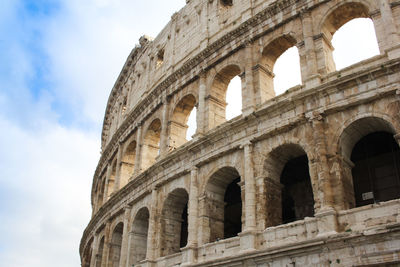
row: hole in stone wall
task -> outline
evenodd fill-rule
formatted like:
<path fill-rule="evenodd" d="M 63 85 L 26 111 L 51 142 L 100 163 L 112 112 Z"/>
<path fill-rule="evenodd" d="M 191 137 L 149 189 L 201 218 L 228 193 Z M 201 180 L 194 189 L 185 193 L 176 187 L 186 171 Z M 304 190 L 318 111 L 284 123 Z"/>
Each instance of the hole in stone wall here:
<path fill-rule="evenodd" d="M 157 54 L 156 68 L 158 68 L 163 64 L 164 60 L 164 49 L 161 49 Z"/>
<path fill-rule="evenodd" d="M 102 259 L 104 246 L 104 236 L 103 236 L 100 241 L 97 254 L 96 257 L 96 262 L 95 266 L 97 267 L 101 267 L 102 263 Z"/>
<path fill-rule="evenodd" d="M 224 238 L 228 238 L 232 237 L 237 236 L 237 234 L 241 232 L 242 226 L 241 215 L 242 217 L 242 210 L 241 189 L 238 184 L 240 181 L 240 177 L 234 180 L 233 182 L 228 185 L 225 193 L 224 200 L 225 204 L 224 211 Z"/>
<path fill-rule="evenodd" d="M 237 116 L 241 115 L 242 111 L 242 96 L 241 79 L 239 76 L 235 76 L 235 77 L 231 79 L 227 88 L 226 97 L 226 104 L 227 102 L 226 111 L 226 120 L 228 120 L 232 119 Z"/>
<path fill-rule="evenodd" d="M 335 62 L 337 70 L 344 68 L 358 62 L 380 54 L 379 48 L 375 32 L 374 25 L 371 19 L 367 18 L 357 18 L 359 19 L 354 19 L 345 24 L 334 33 L 332 40 L 332 44 L 335 50 L 333 52 L 333 58 Z"/>
<path fill-rule="evenodd" d="M 115 267 L 119 267 L 120 261 L 121 251 L 123 232 L 123 223 L 119 223 L 114 229 L 112 236 L 108 260 L 108 266 Z"/>
<path fill-rule="evenodd" d="M 130 237 L 130 243 L 129 262 L 129 266 L 132 266 L 146 258 L 147 244 L 148 231 L 149 221 L 149 212 L 147 208 L 143 208 L 138 211 L 133 222 L 132 227 L 132 231 Z"/>
<path fill-rule="evenodd" d="M 286 164 L 282 172 L 280 181 L 283 186 L 282 193 L 282 223 L 287 223 L 303 219 L 306 217 L 310 217 L 314 216 L 314 202 L 308 165 L 308 157 L 305 155 L 289 160 Z"/>
<path fill-rule="evenodd" d="M 181 218 L 182 220 L 181 224 L 180 243 L 180 248 L 182 248 L 186 246 L 187 245 L 188 233 L 188 204 L 186 204 L 183 210 Z"/>
<path fill-rule="evenodd" d="M 354 146 L 351 156 L 351 160 L 355 165 L 352 170 L 354 191 L 355 195 L 356 206 L 361 206 L 371 204 L 375 202 L 385 201 L 400 198 L 400 150 L 398 145 L 394 139 L 392 133 L 382 132 L 377 132 L 366 135 Z"/>
<path fill-rule="evenodd" d="M 233 4 L 233 0 L 221 0 L 222 5 L 225 6 L 232 6 Z"/>
<path fill-rule="evenodd" d="M 299 54 L 296 46 L 293 46 L 285 51 L 276 61 L 274 65 L 273 71 L 275 75 L 274 80 L 274 86 L 275 96 L 279 95 L 283 93 L 288 89 L 294 86 L 298 85 L 302 83 L 301 78 Z"/>

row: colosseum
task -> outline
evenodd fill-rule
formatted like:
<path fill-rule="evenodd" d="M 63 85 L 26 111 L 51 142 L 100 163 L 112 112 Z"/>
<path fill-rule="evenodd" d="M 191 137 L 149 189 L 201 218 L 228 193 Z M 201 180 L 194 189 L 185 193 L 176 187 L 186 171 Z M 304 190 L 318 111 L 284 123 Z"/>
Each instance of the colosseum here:
<path fill-rule="evenodd" d="M 102 132 L 102 154 L 94 174 L 91 194 L 92 216 L 79 245 L 83 267 L 249 266 L 400 266 L 400 0 L 186 0 L 186 5 L 171 17 L 170 21 L 155 39 L 143 35 L 128 57 L 108 99 Z M 379 48 L 379 54 L 337 71 L 333 53 L 332 37 L 346 23 L 357 18 L 368 18 L 372 21 Z M 298 49 L 302 83 L 279 94 L 275 93 L 273 67 L 278 58 L 292 46 Z M 226 94 L 229 82 L 238 75 L 241 81 L 242 113 L 230 120 L 226 120 Z M 188 116 L 195 109 L 196 131 L 191 140 L 187 141 Z"/>

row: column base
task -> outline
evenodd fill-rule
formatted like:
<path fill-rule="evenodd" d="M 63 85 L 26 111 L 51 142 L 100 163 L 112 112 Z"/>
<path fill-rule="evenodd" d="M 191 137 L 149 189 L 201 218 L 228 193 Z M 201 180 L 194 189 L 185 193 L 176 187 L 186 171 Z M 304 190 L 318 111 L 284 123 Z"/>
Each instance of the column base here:
<path fill-rule="evenodd" d="M 240 238 L 240 248 L 241 252 L 251 252 L 256 250 L 257 232 L 254 230 L 247 230 L 249 231 L 244 231 L 238 234 L 238 235 Z"/>
<path fill-rule="evenodd" d="M 338 230 L 337 213 L 335 209 L 330 207 L 325 209 L 324 209 L 314 215 L 317 219 L 318 231 L 319 232 L 317 236 L 318 237 L 323 237 L 337 234 Z"/>
<path fill-rule="evenodd" d="M 193 264 L 197 261 L 197 247 L 193 245 L 189 246 L 188 246 L 181 249 L 182 255 L 182 262 L 180 266 L 184 267 L 185 266 L 189 266 Z"/>
<path fill-rule="evenodd" d="M 309 89 L 317 86 L 321 84 L 321 75 L 317 74 L 310 76 L 305 82 L 304 80 L 304 85 L 305 89 Z"/>

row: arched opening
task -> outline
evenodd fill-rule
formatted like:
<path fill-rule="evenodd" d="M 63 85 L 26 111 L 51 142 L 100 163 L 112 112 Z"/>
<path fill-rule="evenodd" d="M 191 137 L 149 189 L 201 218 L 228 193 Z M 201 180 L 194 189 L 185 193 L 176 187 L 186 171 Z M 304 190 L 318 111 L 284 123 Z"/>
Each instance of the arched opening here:
<path fill-rule="evenodd" d="M 363 137 L 357 142 L 352 151 L 351 160 L 354 164 L 352 171 L 354 189 L 355 201 L 356 206 L 362 206 L 382 201 L 386 201 L 394 199 L 400 198 L 400 151 L 399 146 L 393 137 L 393 134 L 382 131 L 378 131 L 369 134 Z"/>
<path fill-rule="evenodd" d="M 82 267 L 89 267 L 91 266 L 92 250 L 93 239 L 91 239 L 86 246 L 86 249 L 85 247 L 82 263 Z"/>
<path fill-rule="evenodd" d="M 142 150 L 142 169 L 144 170 L 148 168 L 154 163 L 155 163 L 156 159 L 160 152 L 160 144 L 161 126 L 161 122 L 159 119 L 155 119 L 150 125 L 148 128 L 144 137 L 143 145 Z"/>
<path fill-rule="evenodd" d="M 146 258 L 147 244 L 148 233 L 149 219 L 149 210 L 145 207 L 140 209 L 136 215 L 132 226 L 132 230 L 130 234 L 130 243 L 129 262 L 129 266 L 133 266 Z"/>
<path fill-rule="evenodd" d="M 110 175 L 108 180 L 107 189 L 107 200 L 109 199 L 114 192 L 115 181 L 116 175 L 117 164 L 117 160 L 114 160 L 114 161 L 111 166 L 111 170 Z"/>
<path fill-rule="evenodd" d="M 306 217 L 314 217 L 314 202 L 308 165 L 308 158 L 304 153 L 304 155 L 291 159 L 286 163 L 281 175 L 280 181 L 283 186 L 282 193 L 282 224 L 304 219 Z"/>
<path fill-rule="evenodd" d="M 108 260 L 109 261 L 108 266 L 113 267 L 119 267 L 120 261 L 123 232 L 123 223 L 121 222 L 115 227 L 113 232 L 112 235 Z"/>
<path fill-rule="evenodd" d="M 353 64 L 377 55 L 379 55 L 379 48 L 375 32 L 374 25 L 371 19 L 363 18 L 357 18 L 359 19 L 354 19 L 348 22 L 335 32 L 332 39 L 332 44 L 334 48 L 333 57 L 337 69 L 339 70 Z"/>
<path fill-rule="evenodd" d="M 193 108 L 189 115 L 187 123 L 188 127 L 186 134 L 186 140 L 190 141 L 193 137 L 195 134 L 197 130 L 197 108 Z"/>
<path fill-rule="evenodd" d="M 228 85 L 226 95 L 226 120 L 230 120 L 237 116 L 241 115 L 242 111 L 242 87 L 241 82 L 242 84 L 241 78 L 238 76 L 234 76 L 236 77 L 232 78 Z"/>
<path fill-rule="evenodd" d="M 323 47 L 326 72 L 332 72 L 350 65 L 380 53 L 377 42 L 373 23 L 370 17 L 368 8 L 364 4 L 357 2 L 352 3 L 350 2 L 341 5 L 328 15 L 322 26 L 322 32 L 325 38 L 321 39 Z"/>
<path fill-rule="evenodd" d="M 215 77 L 211 87 L 210 94 L 207 98 L 207 103 L 208 113 L 207 111 L 209 130 L 221 124 L 227 120 L 228 115 L 230 119 L 233 116 L 241 114 L 242 92 L 241 86 L 241 82 L 239 82 L 241 70 L 238 65 L 229 65 L 221 70 Z M 227 98 L 230 102 L 233 109 L 229 110 L 230 114 L 228 114 L 226 109 L 227 103 Z M 228 86 L 230 86 L 230 90 L 229 100 L 227 94 Z M 233 96 L 230 94 L 233 93 Z M 238 76 L 237 78 L 234 77 Z"/>
<path fill-rule="evenodd" d="M 297 47 L 293 46 L 282 53 L 276 61 L 273 68 L 274 78 L 274 91 L 276 96 L 280 95 L 290 88 L 302 83 L 301 78 L 300 63 L 300 59 Z"/>
<path fill-rule="evenodd" d="M 104 245 L 104 236 L 103 236 L 100 241 L 98 249 L 96 256 L 96 261 L 95 266 L 97 267 L 101 267 L 102 265 L 102 261 Z"/>
<path fill-rule="evenodd" d="M 290 87 L 301 83 L 300 72 L 299 54 L 296 46 L 296 41 L 291 35 L 284 35 L 270 42 L 263 50 L 261 61 L 261 66 L 258 70 L 258 74 L 261 94 L 263 100 L 267 100 L 276 96 L 282 93 Z M 274 71 L 276 71 L 278 75 L 276 77 Z"/>
<path fill-rule="evenodd" d="M 124 153 L 121 160 L 120 173 L 120 186 L 121 188 L 127 184 L 129 180 L 129 178 L 133 175 L 135 164 L 134 166 L 136 155 L 136 141 L 131 141 L 125 149 Z"/>
<path fill-rule="evenodd" d="M 238 183 L 240 182 L 240 176 L 236 169 L 231 167 L 224 167 L 213 174 L 207 184 L 205 195 L 205 218 L 208 220 L 209 234 L 208 242 L 213 242 L 218 240 L 236 236 L 242 231 L 242 206 L 241 189 Z"/>
<path fill-rule="evenodd" d="M 266 174 L 266 178 L 265 183 L 267 204 L 266 211 L 266 227 L 275 226 L 283 223 L 287 223 L 314 216 L 314 200 L 308 163 L 308 158 L 305 152 L 300 146 L 293 144 L 286 144 L 275 149 L 271 152 L 266 161 L 264 167 Z"/>
<path fill-rule="evenodd" d="M 188 194 L 185 189 L 176 189 L 170 193 L 165 201 L 162 211 L 161 224 L 162 233 L 161 238 L 161 256 L 164 256 L 179 252 L 180 252 L 180 248 L 185 247 L 187 243 L 188 231 L 188 217 L 187 212 L 188 198 Z"/>
<path fill-rule="evenodd" d="M 192 115 L 195 110 L 196 100 L 193 95 L 189 94 L 180 100 L 176 106 L 171 117 L 169 124 L 169 149 L 174 149 L 182 145 L 188 141 L 187 136 L 189 125 L 188 121 L 190 115 Z M 196 125 L 191 125 L 192 127 Z"/>
<path fill-rule="evenodd" d="M 98 183 L 97 196 L 96 208 L 96 212 L 102 206 L 104 199 L 105 184 L 105 178 L 103 175 Z"/>

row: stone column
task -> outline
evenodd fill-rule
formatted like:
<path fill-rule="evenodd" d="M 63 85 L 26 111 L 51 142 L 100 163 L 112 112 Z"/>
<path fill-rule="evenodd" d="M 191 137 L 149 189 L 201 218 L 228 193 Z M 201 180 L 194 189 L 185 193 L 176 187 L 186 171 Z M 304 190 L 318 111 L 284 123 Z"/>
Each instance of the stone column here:
<path fill-rule="evenodd" d="M 134 176 L 138 175 L 141 171 L 141 167 L 142 149 L 142 142 L 141 138 L 142 132 L 142 127 L 140 123 L 137 127 L 137 129 L 136 136 L 137 134 L 136 141 L 136 153 L 134 167 L 135 165 L 134 172 Z"/>
<path fill-rule="evenodd" d="M 313 29 L 313 20 L 310 12 L 306 11 L 301 13 L 302 26 L 304 42 L 298 45 L 300 60 L 301 76 L 306 88 L 310 88 L 320 84 L 321 78 L 318 71 L 315 48 L 314 46 Z"/>
<path fill-rule="evenodd" d="M 247 142 L 243 145 L 244 151 L 244 186 L 245 190 L 244 199 L 245 220 L 244 229 L 240 235 L 241 239 L 241 250 L 254 250 L 256 246 L 256 190 L 256 186 L 254 174 L 254 169 L 253 165 L 252 150 L 253 148 L 251 142 Z"/>
<path fill-rule="evenodd" d="M 127 207 L 126 207 L 124 212 L 123 229 L 123 233 L 121 245 L 121 251 L 120 262 L 119 266 L 121 267 L 125 267 L 127 263 L 128 253 L 129 253 L 128 246 L 129 235 L 128 231 L 130 223 L 131 209 L 131 207 L 129 206 Z"/>
<path fill-rule="evenodd" d="M 168 99 L 164 95 L 163 100 L 162 119 L 161 125 L 160 144 L 160 156 L 164 156 L 167 152 L 168 154 L 168 120 L 169 122 L 168 115 Z"/>
<path fill-rule="evenodd" d="M 197 126 L 195 137 L 196 136 L 202 136 L 205 132 L 206 127 L 205 110 L 205 106 L 206 86 L 206 73 L 207 72 L 203 71 L 200 74 L 199 82 L 199 86 L 198 107 L 196 116 Z"/>
<path fill-rule="evenodd" d="M 255 96 L 254 92 L 252 71 L 253 61 L 253 47 L 251 43 L 250 42 L 246 44 L 246 45 L 244 53 L 246 55 L 245 60 L 245 71 L 240 75 L 242 82 L 242 110 L 243 116 L 246 116 L 252 113 L 255 109 Z"/>
<path fill-rule="evenodd" d="M 376 32 L 378 39 L 379 45 L 381 52 L 387 51 L 389 59 L 393 59 L 400 56 L 400 37 L 394 20 L 392 11 L 391 6 L 388 0 L 379 0 L 380 6 L 380 16 L 378 19 L 379 13 L 371 15 L 375 23 Z"/>
<path fill-rule="evenodd" d="M 184 259 L 184 265 L 189 265 L 195 262 L 196 258 L 197 240 L 198 230 L 197 232 L 198 226 L 198 168 L 194 166 L 191 171 L 190 184 L 189 196 L 188 211 L 188 237 L 187 246 L 182 250 Z"/>
<path fill-rule="evenodd" d="M 116 173 L 116 174 L 114 186 L 114 192 L 118 191 L 120 189 L 120 185 L 121 169 L 122 151 L 121 143 L 120 145 L 119 143 L 117 155 Z"/>
<path fill-rule="evenodd" d="M 103 252 L 101 262 L 101 267 L 108 267 L 108 263 L 110 250 L 110 238 L 111 240 L 110 231 L 111 223 L 109 222 L 107 222 L 105 228 L 104 233 L 105 231 L 104 243 Z"/>
<path fill-rule="evenodd" d="M 150 262 L 154 261 L 156 258 L 156 248 L 157 248 L 156 244 L 157 240 L 156 241 L 157 236 L 156 232 L 159 232 L 156 227 L 157 225 L 157 204 L 158 200 L 157 199 L 157 188 L 153 188 L 151 198 L 151 202 L 149 218 L 148 235 L 147 243 L 146 260 Z"/>
<path fill-rule="evenodd" d="M 313 131 L 313 139 L 314 151 L 313 160 L 315 165 L 316 177 L 315 177 L 318 181 L 318 191 L 313 194 L 320 194 L 320 209 L 315 211 L 315 216 L 318 220 L 319 235 L 327 235 L 337 232 L 337 223 L 336 210 L 334 209 L 333 194 L 333 190 L 330 179 L 329 167 L 327 159 L 326 136 L 325 131 L 323 113 L 314 112 L 311 114 L 307 114 L 307 116 L 312 125 Z"/>
<path fill-rule="evenodd" d="M 96 265 L 96 256 L 98 252 L 97 249 L 98 251 L 98 242 L 99 240 L 98 235 L 95 235 L 94 238 L 92 245 L 92 253 L 90 261 L 90 267 L 95 267 Z"/>
<path fill-rule="evenodd" d="M 273 80 L 275 76 L 274 74 L 261 64 L 256 64 L 256 65 L 252 67 L 253 83 L 254 83 L 255 101 L 256 104 L 261 104 L 266 101 L 274 97 L 275 97 L 275 93 L 273 84 Z"/>

